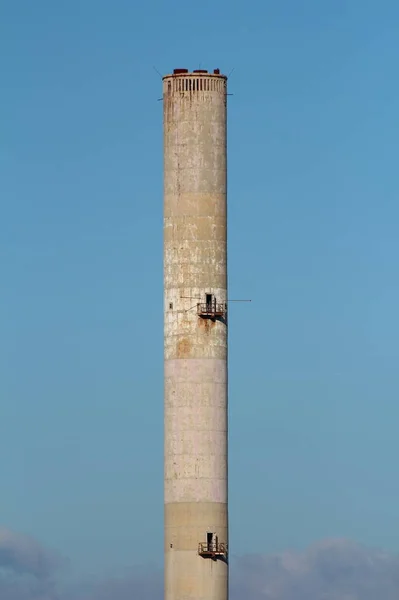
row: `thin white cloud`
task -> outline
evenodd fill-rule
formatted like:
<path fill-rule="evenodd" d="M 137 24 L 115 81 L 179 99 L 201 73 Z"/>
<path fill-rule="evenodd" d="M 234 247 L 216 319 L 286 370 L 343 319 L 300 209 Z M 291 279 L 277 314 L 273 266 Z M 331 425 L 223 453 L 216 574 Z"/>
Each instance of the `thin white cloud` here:
<path fill-rule="evenodd" d="M 60 559 L 55 553 L 45 548 L 32 538 L 9 530 L 5 528 L 0 528 L 0 600 L 58 600 L 53 579 L 57 568 L 60 564 Z"/>
<path fill-rule="evenodd" d="M 399 557 L 383 552 L 365 547 L 347 540 L 325 540 L 313 545 L 303 552 L 289 552 L 273 555 L 246 557 L 236 562 L 232 570 L 232 589 L 231 600 L 237 600 L 243 597 L 247 600 L 375 600 L 380 597 L 386 600 L 393 600 L 399 598 Z"/>
<path fill-rule="evenodd" d="M 16 533 L 5 528 L 0 528 L 0 568 L 16 572 L 16 573 L 32 575 L 40 579 L 45 578 L 53 573 L 59 563 L 59 559 L 56 554 L 44 548 L 32 538 L 27 536 Z"/>

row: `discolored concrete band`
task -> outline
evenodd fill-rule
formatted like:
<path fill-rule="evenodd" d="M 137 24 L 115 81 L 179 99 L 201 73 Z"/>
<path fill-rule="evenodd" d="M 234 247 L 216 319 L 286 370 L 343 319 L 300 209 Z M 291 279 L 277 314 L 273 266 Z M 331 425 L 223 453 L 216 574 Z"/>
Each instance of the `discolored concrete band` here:
<path fill-rule="evenodd" d="M 207 532 L 215 533 L 221 542 L 228 544 L 227 470 L 227 319 L 206 320 L 197 315 L 197 303 L 204 303 L 206 294 L 210 294 L 220 303 L 227 303 L 226 109 L 226 80 L 224 76 L 190 74 L 164 77 L 164 265 L 165 455 L 165 600 L 228 600 L 228 562 L 205 559 L 198 554 L 198 543 L 206 541 Z"/>

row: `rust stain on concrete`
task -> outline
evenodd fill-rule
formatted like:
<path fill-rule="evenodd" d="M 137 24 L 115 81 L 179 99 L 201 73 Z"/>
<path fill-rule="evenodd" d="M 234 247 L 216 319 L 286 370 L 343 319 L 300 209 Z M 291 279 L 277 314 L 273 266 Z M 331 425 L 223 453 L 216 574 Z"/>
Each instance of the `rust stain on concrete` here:
<path fill-rule="evenodd" d="M 191 349 L 191 344 L 189 339 L 185 338 L 178 340 L 177 347 L 177 358 L 185 358 L 189 357 Z"/>
<path fill-rule="evenodd" d="M 209 334 L 215 326 L 216 322 L 215 320 L 211 319 L 203 318 L 199 317 L 198 320 L 198 326 L 200 330 L 204 331 Z"/>

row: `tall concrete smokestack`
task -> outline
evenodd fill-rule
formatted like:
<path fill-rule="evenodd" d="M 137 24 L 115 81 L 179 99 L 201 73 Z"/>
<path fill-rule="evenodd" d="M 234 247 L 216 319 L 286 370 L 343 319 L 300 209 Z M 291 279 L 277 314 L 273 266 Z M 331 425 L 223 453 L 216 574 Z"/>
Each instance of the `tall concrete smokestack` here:
<path fill-rule="evenodd" d="M 164 478 L 165 508 L 165 600 L 228 600 L 228 559 L 227 412 L 228 400 L 227 377 L 227 193 L 226 170 L 226 112 L 227 78 L 216 69 L 213 73 L 175 69 L 174 73 L 163 77 L 164 137 L 164 406 L 165 414 Z"/>

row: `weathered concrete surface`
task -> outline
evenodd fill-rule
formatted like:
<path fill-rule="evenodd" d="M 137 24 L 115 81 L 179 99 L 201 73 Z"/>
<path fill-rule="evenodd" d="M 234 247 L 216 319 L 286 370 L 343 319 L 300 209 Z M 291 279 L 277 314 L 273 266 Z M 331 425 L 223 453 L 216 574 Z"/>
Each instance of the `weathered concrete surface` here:
<path fill-rule="evenodd" d="M 165 397 L 165 600 L 228 600 L 228 566 L 226 562 L 202 558 L 198 553 L 199 542 L 206 542 L 208 532 L 216 533 L 220 542 L 228 544 L 227 475 L 227 321 L 202 319 L 197 313 L 197 302 L 205 303 L 206 294 L 212 294 L 218 303 L 227 303 L 226 79 L 218 75 L 190 73 L 163 77 L 164 107 L 164 317 Z"/>

